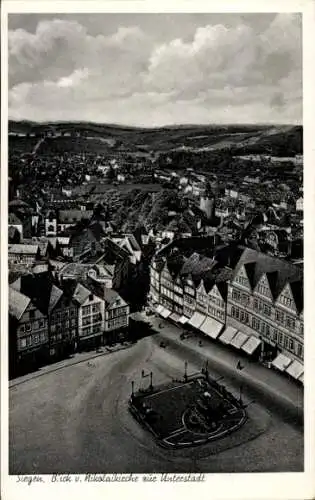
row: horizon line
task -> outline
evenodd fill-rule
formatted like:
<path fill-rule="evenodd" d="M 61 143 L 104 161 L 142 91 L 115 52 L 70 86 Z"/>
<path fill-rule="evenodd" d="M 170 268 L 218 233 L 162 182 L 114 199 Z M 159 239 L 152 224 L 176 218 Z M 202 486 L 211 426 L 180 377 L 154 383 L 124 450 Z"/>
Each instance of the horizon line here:
<path fill-rule="evenodd" d="M 84 120 L 54 120 L 38 121 L 22 118 L 20 119 L 8 118 L 8 122 L 19 123 L 26 123 L 38 125 L 70 124 L 89 124 L 94 125 L 136 129 L 146 129 L 151 130 L 164 128 L 185 127 L 206 127 L 217 126 L 215 127 L 224 126 L 256 126 L 268 127 L 276 126 L 274 127 L 289 126 L 303 126 L 303 123 L 290 122 L 290 123 L 259 122 L 229 123 L 180 123 L 168 123 L 161 125 L 133 125 L 116 122 L 116 123 L 103 122 Z"/>

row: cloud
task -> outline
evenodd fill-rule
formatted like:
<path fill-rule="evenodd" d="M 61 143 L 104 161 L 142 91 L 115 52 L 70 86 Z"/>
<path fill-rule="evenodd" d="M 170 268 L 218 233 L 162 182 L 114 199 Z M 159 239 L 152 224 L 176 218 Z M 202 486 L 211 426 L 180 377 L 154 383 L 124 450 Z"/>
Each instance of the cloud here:
<path fill-rule="evenodd" d="M 168 123 L 193 122 L 204 123 L 217 121 L 226 123 L 255 122 L 300 122 L 302 114 L 301 20 L 297 15 L 280 15 L 275 16 L 261 31 L 246 18 L 232 26 L 225 25 L 223 14 L 221 23 L 196 26 L 193 36 L 164 41 L 163 36 L 157 41 L 157 29 L 154 37 L 138 26 L 120 26 L 113 34 L 102 33 L 91 35 L 82 22 L 59 19 L 40 21 L 33 33 L 19 28 L 9 32 L 9 108 L 11 117 L 48 120 L 80 120 L 105 121 L 144 125 L 162 125 Z"/>

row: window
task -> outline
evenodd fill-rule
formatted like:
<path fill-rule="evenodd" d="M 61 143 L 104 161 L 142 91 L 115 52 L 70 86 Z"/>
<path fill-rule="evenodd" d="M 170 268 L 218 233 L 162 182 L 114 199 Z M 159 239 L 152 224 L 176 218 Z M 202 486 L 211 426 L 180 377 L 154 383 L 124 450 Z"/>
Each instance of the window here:
<path fill-rule="evenodd" d="M 289 316 L 287 316 L 286 319 L 286 326 L 289 327 L 289 328 L 294 330 L 295 328 L 295 319 L 293 317 Z"/>
<path fill-rule="evenodd" d="M 19 331 L 22 333 L 26 332 L 25 331 L 25 326 L 23 323 L 20 327 Z"/>
<path fill-rule="evenodd" d="M 244 311 L 240 310 L 240 321 L 244 323 L 248 323 L 249 319 L 248 313 Z"/>
<path fill-rule="evenodd" d="M 43 331 L 40 335 L 40 340 L 41 342 L 45 342 L 46 340 L 46 335 Z"/>
<path fill-rule="evenodd" d="M 95 303 L 92 307 L 92 312 L 94 313 L 100 311 L 100 303 L 96 304 Z"/>
<path fill-rule="evenodd" d="M 271 307 L 269 305 L 265 304 L 263 304 L 263 313 L 268 316 L 271 316 Z"/>
<path fill-rule="evenodd" d="M 252 320 L 252 325 L 253 329 L 257 330 L 258 332 L 260 329 L 260 320 L 259 320 L 255 317 L 253 317 Z"/>
<path fill-rule="evenodd" d="M 19 340 L 20 348 L 25 348 L 26 346 L 26 338 L 22 338 Z"/>
<path fill-rule="evenodd" d="M 265 324 L 265 336 L 269 338 L 270 336 L 270 328 L 268 324 Z"/>
<path fill-rule="evenodd" d="M 26 338 L 26 344 L 27 346 L 31 346 L 32 344 L 32 337 L 31 335 L 27 337 Z"/>
<path fill-rule="evenodd" d="M 34 334 L 33 336 L 33 340 L 35 344 L 39 343 L 39 341 L 40 339 L 38 334 Z"/>
<path fill-rule="evenodd" d="M 280 332 L 278 332 L 278 343 L 281 345 L 283 345 L 284 339 L 284 337 L 282 333 Z M 285 337 L 285 341 L 287 341 L 287 337 Z"/>
<path fill-rule="evenodd" d="M 239 290 L 233 289 L 232 292 L 232 299 L 239 301 L 240 299 L 241 294 Z"/>
<path fill-rule="evenodd" d="M 290 350 L 294 352 L 294 343 L 293 339 L 289 338 L 288 345 L 289 350 Z"/>
<path fill-rule="evenodd" d="M 281 311 L 276 311 L 276 321 L 281 322 L 279 323 L 284 324 L 284 313 Z"/>
<path fill-rule="evenodd" d="M 259 284 L 257 288 L 258 293 L 260 293 L 260 294 L 265 296 L 269 296 L 269 291 L 268 287 L 264 286 L 263 284 Z"/>
<path fill-rule="evenodd" d="M 46 327 L 45 326 L 45 320 L 41 319 L 40 321 L 39 319 L 38 326 L 40 328 Z"/>
<path fill-rule="evenodd" d="M 31 327 L 30 323 L 25 323 L 25 331 L 31 331 Z"/>
<path fill-rule="evenodd" d="M 91 308 L 90 306 L 85 306 L 83 307 L 82 308 L 82 315 L 84 316 L 90 314 Z"/>
<path fill-rule="evenodd" d="M 71 317 L 75 316 L 75 314 L 76 310 L 73 308 L 71 308 L 70 311 L 70 315 Z"/>
<path fill-rule="evenodd" d="M 303 358 L 303 346 L 299 343 L 297 343 L 297 356 L 301 358 Z"/>

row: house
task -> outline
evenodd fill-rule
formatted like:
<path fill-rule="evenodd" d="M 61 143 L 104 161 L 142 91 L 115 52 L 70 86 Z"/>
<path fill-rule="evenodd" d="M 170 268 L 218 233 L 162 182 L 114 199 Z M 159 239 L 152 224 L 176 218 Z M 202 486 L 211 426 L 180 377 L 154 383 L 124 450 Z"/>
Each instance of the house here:
<path fill-rule="evenodd" d="M 57 215 L 55 211 L 51 210 L 50 210 L 46 212 L 44 219 L 45 236 L 49 237 L 50 236 L 56 236 L 57 234 Z"/>
<path fill-rule="evenodd" d="M 74 289 L 73 298 L 78 307 L 78 328 L 77 339 L 78 349 L 82 348 L 82 346 L 92 345 L 96 348 L 101 345 L 103 337 L 104 327 L 104 312 L 105 302 L 97 295 L 91 291 L 91 289 L 84 284 L 79 282 Z"/>
<path fill-rule="evenodd" d="M 23 223 L 15 213 L 9 213 L 8 218 L 8 222 L 9 230 L 11 227 L 16 229 L 19 233 L 20 237 L 20 241 L 23 240 Z"/>
<path fill-rule="evenodd" d="M 129 320 L 129 316 L 130 310 L 129 306 L 115 290 L 104 288 L 105 312 L 105 319 L 104 328 L 105 332 L 106 342 L 114 341 L 125 337 L 126 333 L 128 332 Z"/>
<path fill-rule="evenodd" d="M 103 284 L 95 282 L 93 279 L 87 278 L 86 287 L 104 302 L 104 309 L 105 313 L 103 319 L 103 334 L 102 343 L 106 344 L 121 340 L 127 334 L 129 323 L 129 306 L 116 291 L 105 287 Z"/>
<path fill-rule="evenodd" d="M 296 202 L 296 211 L 299 212 L 303 212 L 304 208 L 303 207 L 303 197 L 299 197 Z"/>
<path fill-rule="evenodd" d="M 58 217 L 58 234 L 65 232 L 71 227 L 75 225 L 84 221 L 88 221 L 92 218 L 93 214 L 93 210 L 83 210 L 71 209 L 69 210 L 59 210 Z"/>
<path fill-rule="evenodd" d="M 91 253 L 87 253 L 82 262 L 94 265 L 97 265 L 104 268 L 104 273 L 107 273 L 111 275 L 112 284 L 112 288 L 118 290 L 124 287 L 128 280 L 129 274 L 129 262 L 130 255 L 128 251 L 121 247 L 110 238 L 105 238 L 102 242 L 101 249 L 93 255 Z"/>
<path fill-rule="evenodd" d="M 34 365 L 47 357 L 49 348 L 48 323 L 48 318 L 34 304 L 31 299 L 17 290 L 9 286 L 9 370 L 11 375 L 16 374 L 17 370 Z"/>
<path fill-rule="evenodd" d="M 9 225 L 8 232 L 8 242 L 9 244 L 13 244 L 20 243 L 21 239 L 21 237 L 20 233 L 16 227 L 10 226 Z"/>
<path fill-rule="evenodd" d="M 131 264 L 136 265 L 141 261 L 142 253 L 141 248 L 134 235 L 129 233 L 121 236 L 111 235 L 110 239 L 128 252 L 130 256 L 129 259 Z"/>
<path fill-rule="evenodd" d="M 97 221 L 89 225 L 86 225 L 82 223 L 74 227 L 71 233 L 67 251 L 69 256 L 74 260 L 77 261 L 90 254 L 94 256 L 96 253 L 101 251 L 102 247 L 100 243 L 101 238 L 105 235 L 102 227 Z"/>
<path fill-rule="evenodd" d="M 213 249 L 213 257 L 202 255 L 202 247 L 196 245 L 196 239 L 185 240 L 173 242 L 157 252 L 152 262 L 150 272 L 150 302 L 155 311 L 163 317 L 191 327 L 229 346 L 270 365 L 303 383 L 304 333 L 303 298 L 303 271 L 299 266 L 252 249 L 237 244 L 222 245 Z M 190 256 L 186 255 L 190 244 Z"/>
<path fill-rule="evenodd" d="M 58 254 L 58 250 L 55 246 L 55 249 L 53 245 L 49 238 L 43 237 L 34 237 L 30 239 L 25 239 L 22 244 L 38 245 L 39 251 L 39 257 L 42 259 L 47 259 L 56 257 Z"/>
<path fill-rule="evenodd" d="M 248 341 L 248 347 L 245 352 L 252 352 L 258 348 L 261 359 L 270 361 L 283 372 L 292 363 L 300 370 L 297 379 L 303 374 L 304 343 L 303 336 L 303 277 L 302 272 L 297 266 L 245 247 L 241 256 L 234 270 L 234 274 L 229 286 L 227 306 L 227 323 L 236 331 L 241 332 L 243 341 L 238 347 L 242 348 Z M 285 361 L 282 366 L 280 360 Z"/>
<path fill-rule="evenodd" d="M 48 319 L 49 347 L 49 356 L 53 358 L 62 357 L 73 352 L 77 335 L 77 307 L 72 298 L 72 290 L 65 286 L 63 290 L 59 283 L 57 285 L 50 272 L 45 273 L 31 274 L 23 275 L 10 286 L 32 300 L 32 302 Z"/>
<path fill-rule="evenodd" d="M 8 244 L 8 260 L 9 264 L 23 264 L 26 266 L 32 266 L 40 257 L 40 250 L 38 244 Z"/>
<path fill-rule="evenodd" d="M 116 283 L 115 276 L 115 265 L 112 265 L 103 263 L 102 265 L 99 264 L 89 265 L 89 269 L 87 274 L 89 278 L 90 278 L 95 282 L 102 285 L 107 288 L 113 288 L 113 284 Z"/>

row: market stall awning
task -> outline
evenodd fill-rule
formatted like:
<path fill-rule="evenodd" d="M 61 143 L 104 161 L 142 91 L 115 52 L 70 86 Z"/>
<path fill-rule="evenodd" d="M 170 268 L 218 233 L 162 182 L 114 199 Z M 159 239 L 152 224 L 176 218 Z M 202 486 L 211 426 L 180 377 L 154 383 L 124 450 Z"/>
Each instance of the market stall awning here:
<path fill-rule="evenodd" d="M 299 379 L 299 378 L 304 372 L 304 367 L 301 363 L 296 360 L 294 360 L 288 367 L 286 370 L 286 374 L 287 373 L 295 379 Z"/>
<path fill-rule="evenodd" d="M 243 344 L 248 340 L 248 335 L 247 335 L 242 332 L 238 331 L 236 335 L 235 335 L 230 343 L 230 345 L 236 348 L 240 349 Z"/>
<path fill-rule="evenodd" d="M 214 319 L 210 317 L 207 317 L 205 321 L 201 324 L 200 330 L 207 335 L 214 339 L 217 338 L 220 333 L 221 329 L 222 331 L 223 324 Z"/>
<path fill-rule="evenodd" d="M 163 308 L 160 314 L 161 314 L 162 317 L 166 319 L 167 318 L 170 316 L 171 312 L 171 310 L 170 312 L 167 308 L 163 307 Z"/>
<path fill-rule="evenodd" d="M 241 346 L 241 349 L 245 351 L 246 353 L 251 354 L 261 345 L 261 340 L 257 338 L 254 336 L 250 336 L 246 342 Z"/>
<path fill-rule="evenodd" d="M 181 316 L 179 320 L 179 323 L 184 324 L 186 324 L 188 322 L 189 318 L 185 316 Z"/>
<path fill-rule="evenodd" d="M 298 380 L 302 383 L 304 384 L 304 372 L 299 376 Z"/>
<path fill-rule="evenodd" d="M 204 315 L 198 312 L 195 312 L 189 321 L 189 325 L 190 325 L 197 329 L 200 329 L 200 327 L 205 320 L 206 318 Z"/>
<path fill-rule="evenodd" d="M 272 362 L 271 364 L 276 368 L 281 371 L 283 371 L 288 367 L 292 360 L 283 354 L 281 352 Z"/>
<path fill-rule="evenodd" d="M 219 339 L 221 341 L 225 344 L 230 344 L 231 341 L 237 332 L 238 331 L 234 328 L 230 326 L 228 326 L 220 336 Z"/>
<path fill-rule="evenodd" d="M 181 317 L 181 316 L 174 312 L 170 315 L 169 319 L 170 319 L 176 322 L 180 322 L 179 321 Z"/>

